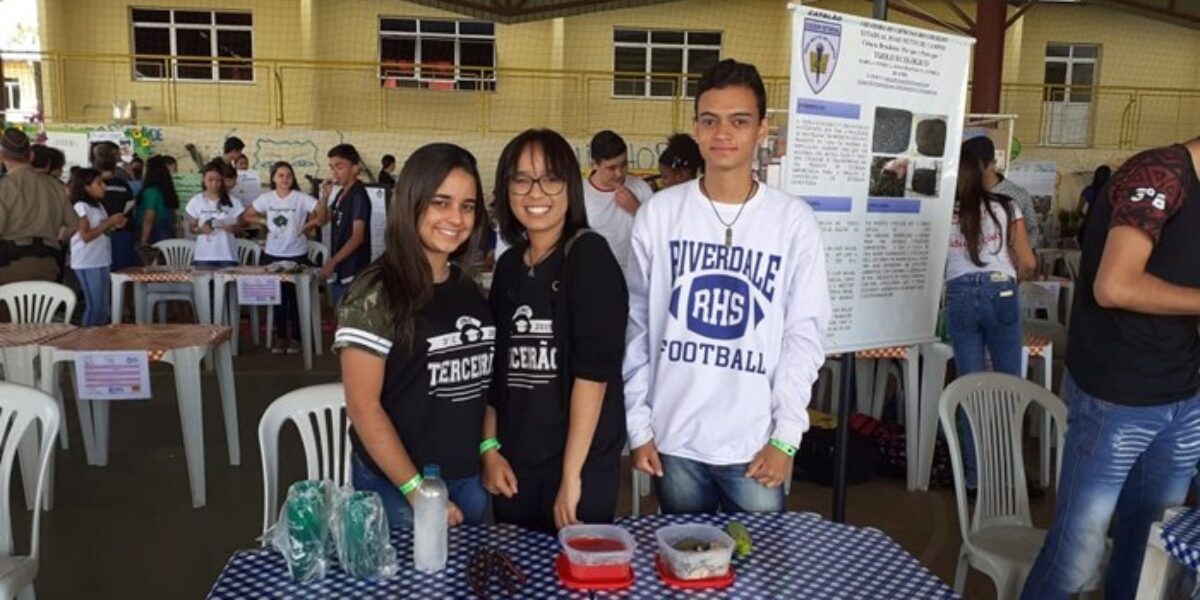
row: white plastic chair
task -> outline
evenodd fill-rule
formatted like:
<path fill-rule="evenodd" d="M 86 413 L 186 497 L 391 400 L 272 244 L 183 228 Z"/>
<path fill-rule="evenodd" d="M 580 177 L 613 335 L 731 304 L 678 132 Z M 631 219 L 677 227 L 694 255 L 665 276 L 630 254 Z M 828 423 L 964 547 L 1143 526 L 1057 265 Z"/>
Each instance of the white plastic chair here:
<path fill-rule="evenodd" d="M 197 312 L 195 302 L 193 285 L 189 283 L 151 283 L 146 285 L 146 310 L 153 313 L 156 304 L 158 321 L 166 323 L 167 319 L 165 302 L 174 301 L 188 302 L 192 307 L 193 313 Z M 164 257 L 165 265 L 172 267 L 188 267 L 192 265 L 195 247 L 195 242 L 191 240 L 177 239 L 159 241 L 153 245 Z"/>
<path fill-rule="evenodd" d="M 258 243 L 253 241 L 239 238 L 235 240 L 240 264 L 244 266 L 256 266 L 260 264 L 262 248 Z M 257 306 L 249 306 L 251 329 L 251 340 L 256 345 L 260 345 L 259 324 L 259 311 Z M 232 326 L 237 327 L 238 323 L 233 323 Z"/>
<path fill-rule="evenodd" d="M 344 390 L 341 383 L 329 383 L 302 388 L 279 397 L 265 411 L 259 423 L 259 443 L 263 463 L 264 507 L 263 532 L 275 522 L 278 509 L 278 438 L 285 422 L 290 421 L 296 425 L 306 454 L 307 479 L 320 480 L 328 479 L 340 487 L 350 480 L 351 445 L 349 438 L 350 423 L 345 408 Z"/>
<path fill-rule="evenodd" d="M 8 310 L 10 323 L 69 323 L 77 301 L 76 293 L 68 287 L 57 283 L 44 281 L 22 281 L 0 286 L 0 300 Z M 60 309 L 64 309 L 61 318 L 57 319 Z"/>
<path fill-rule="evenodd" d="M 20 441 L 29 434 L 37 438 L 37 480 L 34 506 L 40 508 L 47 484 L 50 461 L 61 422 L 61 414 L 57 401 L 52 397 L 36 389 L 9 383 L 0 383 L 0 431 L 7 431 L 8 435 L 0 436 L 0 472 L 3 478 L 3 491 L 10 490 L 14 460 Z M 9 494 L 5 493 L 0 496 L 0 527 L 4 528 L 0 534 L 0 598 L 8 599 L 17 596 L 23 599 L 34 599 L 33 584 L 38 572 L 41 510 L 33 510 L 32 519 L 30 553 L 26 556 L 13 555 L 14 549 Z M 40 430 L 34 429 L 34 420 L 39 422 Z"/>
<path fill-rule="evenodd" d="M 939 401 L 939 416 L 950 450 L 962 543 L 955 578 L 955 591 L 963 593 L 969 566 L 987 574 L 996 585 L 999 600 L 1017 599 L 1045 537 L 1046 530 L 1034 528 L 1031 520 L 1022 448 L 1022 427 L 1027 408 L 1032 404 L 1039 406 L 1054 420 L 1057 439 L 1056 473 L 1061 471 L 1063 440 L 1066 422 L 1066 406 L 1061 400 L 1044 388 L 1026 380 L 1004 373 L 975 373 L 958 378 L 942 392 Z M 975 443 L 978 472 L 978 493 L 973 516 L 969 513 L 962 454 L 955 416 L 960 406 L 967 415 Z"/>

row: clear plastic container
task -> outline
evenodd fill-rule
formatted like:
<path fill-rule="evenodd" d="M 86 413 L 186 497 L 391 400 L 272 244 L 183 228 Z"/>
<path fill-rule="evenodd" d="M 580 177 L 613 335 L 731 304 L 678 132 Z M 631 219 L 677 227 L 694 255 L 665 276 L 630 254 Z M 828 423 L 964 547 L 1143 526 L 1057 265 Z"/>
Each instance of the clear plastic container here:
<path fill-rule="evenodd" d="M 686 524 L 665 526 L 655 531 L 660 556 L 664 564 L 675 578 L 682 580 L 696 580 L 722 577 L 728 574 L 735 543 L 733 539 L 720 529 L 711 525 Z M 676 544 L 689 541 L 712 548 L 701 551 L 676 550 Z"/>
<path fill-rule="evenodd" d="M 569 525 L 560 530 L 558 535 L 560 543 L 567 557 L 569 570 L 572 577 L 580 581 L 610 581 L 628 578 L 631 573 L 631 560 L 636 548 L 636 543 L 631 534 L 622 528 L 612 525 L 585 525 Z"/>

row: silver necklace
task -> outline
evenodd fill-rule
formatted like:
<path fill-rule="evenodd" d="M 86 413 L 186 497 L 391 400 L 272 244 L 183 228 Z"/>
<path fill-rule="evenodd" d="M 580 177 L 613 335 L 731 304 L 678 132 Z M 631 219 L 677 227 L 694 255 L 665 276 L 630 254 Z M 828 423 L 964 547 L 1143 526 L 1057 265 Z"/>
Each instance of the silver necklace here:
<path fill-rule="evenodd" d="M 739 220 L 746 205 L 756 192 L 758 185 L 756 181 L 753 181 L 749 191 L 731 222 L 726 223 L 715 206 L 715 201 L 708 195 L 705 185 L 705 178 L 701 178 L 699 182 L 700 189 L 702 193 L 709 201 L 714 214 L 718 220 L 725 228 L 725 232 L 724 243 L 727 248 L 732 246 L 733 236 L 732 226 Z"/>

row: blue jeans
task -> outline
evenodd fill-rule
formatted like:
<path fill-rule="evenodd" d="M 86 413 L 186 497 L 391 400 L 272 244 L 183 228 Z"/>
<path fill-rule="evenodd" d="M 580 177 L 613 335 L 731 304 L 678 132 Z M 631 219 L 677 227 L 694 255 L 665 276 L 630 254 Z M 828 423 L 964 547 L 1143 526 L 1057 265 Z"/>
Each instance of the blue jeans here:
<path fill-rule="evenodd" d="M 1066 598 L 1080 590 L 1099 570 L 1111 519 L 1116 515 L 1113 550 L 1106 577 L 1104 597 L 1110 600 L 1134 599 L 1151 523 L 1161 518 L 1166 508 L 1183 504 L 1200 455 L 1200 393 L 1175 403 L 1150 406 L 1127 406 L 1110 403 L 1084 392 L 1068 374 L 1062 390 L 1069 410 L 1055 515 L 1043 547 L 1027 579 L 1021 598 L 1032 599 Z"/>
<path fill-rule="evenodd" d="M 946 327 L 953 347 L 957 376 L 984 371 L 985 350 L 990 357 L 994 371 L 1012 374 L 1021 377 L 1022 339 L 1018 288 L 1016 280 L 999 273 L 973 273 L 954 278 L 946 283 Z M 963 453 L 964 473 L 968 487 L 974 489 L 977 481 L 977 469 L 974 440 L 964 411 L 960 410 L 956 416 L 958 431 Z"/>
<path fill-rule="evenodd" d="M 349 288 L 352 283 L 342 283 L 339 281 L 328 283 L 331 302 L 335 312 L 335 321 L 337 308 L 341 300 Z"/>
<path fill-rule="evenodd" d="M 355 489 L 361 491 L 374 491 L 381 496 L 387 514 L 390 528 L 411 528 L 413 523 L 413 510 L 405 497 L 391 481 L 370 469 L 355 452 L 352 458 L 352 482 Z M 482 486 L 480 475 L 465 478 L 445 480 L 451 501 L 455 503 L 463 513 L 464 522 L 468 524 L 482 524 L 485 520 L 489 496 Z"/>
<path fill-rule="evenodd" d="M 106 325 L 110 323 L 110 267 L 98 267 L 94 268 L 74 270 L 83 293 L 85 302 L 85 310 L 83 318 L 83 326 L 88 327 Z"/>
<path fill-rule="evenodd" d="M 781 512 L 784 508 L 784 494 L 782 486 L 770 489 L 745 475 L 749 463 L 729 465 L 712 465 L 682 457 L 660 454 L 664 476 L 656 480 L 656 491 L 662 512 L 666 514 L 689 513 L 715 513 L 719 509 L 725 512 Z"/>

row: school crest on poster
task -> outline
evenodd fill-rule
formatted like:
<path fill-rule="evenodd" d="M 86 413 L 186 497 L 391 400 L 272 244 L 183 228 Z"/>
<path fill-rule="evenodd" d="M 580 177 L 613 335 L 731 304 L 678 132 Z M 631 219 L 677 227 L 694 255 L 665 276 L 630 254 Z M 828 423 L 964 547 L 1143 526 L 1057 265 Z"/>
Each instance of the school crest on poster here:
<path fill-rule="evenodd" d="M 803 68 L 806 80 L 813 93 L 818 94 L 828 85 L 839 61 L 842 29 L 840 24 L 810 17 L 805 19 L 802 43 L 804 60 Z"/>

